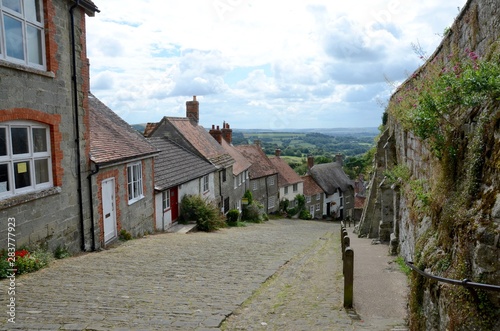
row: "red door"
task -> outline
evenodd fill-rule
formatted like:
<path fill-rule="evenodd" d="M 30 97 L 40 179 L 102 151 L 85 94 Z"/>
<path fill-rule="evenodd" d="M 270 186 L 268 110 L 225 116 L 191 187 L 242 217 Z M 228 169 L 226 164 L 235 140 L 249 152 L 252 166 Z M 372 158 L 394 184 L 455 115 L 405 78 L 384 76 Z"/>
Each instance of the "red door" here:
<path fill-rule="evenodd" d="M 179 212 L 178 209 L 178 187 L 175 187 L 170 189 L 170 195 L 171 211 L 172 223 L 176 222 L 178 217 Z"/>

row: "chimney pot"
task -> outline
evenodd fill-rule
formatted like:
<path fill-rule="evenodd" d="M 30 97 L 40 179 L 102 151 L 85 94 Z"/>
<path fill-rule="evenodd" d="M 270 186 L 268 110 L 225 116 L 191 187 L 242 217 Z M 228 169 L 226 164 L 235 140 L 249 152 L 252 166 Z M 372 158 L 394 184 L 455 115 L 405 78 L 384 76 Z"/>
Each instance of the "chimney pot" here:
<path fill-rule="evenodd" d="M 336 162 L 341 166 L 343 166 L 343 155 L 339 153 L 337 154 L 336 155 Z"/>
<path fill-rule="evenodd" d="M 276 149 L 275 152 L 275 156 L 279 158 L 281 153 L 281 150 L 280 149 Z"/>
<path fill-rule="evenodd" d="M 218 125 L 216 129 L 215 130 L 215 125 L 212 125 L 212 129 L 209 132 L 216 141 L 220 144 L 222 144 L 222 133 L 220 129 Z"/>
<path fill-rule="evenodd" d="M 225 122 L 224 121 L 222 131 L 222 135 L 224 139 L 228 144 L 232 144 L 232 131 L 229 127 L 229 124 Z"/>

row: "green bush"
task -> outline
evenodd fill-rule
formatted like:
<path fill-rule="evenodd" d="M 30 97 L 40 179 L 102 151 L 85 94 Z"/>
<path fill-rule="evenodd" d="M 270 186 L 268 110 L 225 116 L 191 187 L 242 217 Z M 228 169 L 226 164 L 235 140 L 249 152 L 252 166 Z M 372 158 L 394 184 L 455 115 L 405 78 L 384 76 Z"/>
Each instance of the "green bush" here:
<path fill-rule="evenodd" d="M 256 202 L 252 202 L 254 203 L 247 205 L 243 208 L 242 219 L 244 221 L 256 223 L 261 223 L 269 219 L 264 211 L 264 207 L 260 204 Z"/>
<path fill-rule="evenodd" d="M 126 230 L 125 229 L 121 229 L 119 236 L 119 239 L 123 241 L 127 241 L 132 239 L 132 235 Z"/>
<path fill-rule="evenodd" d="M 239 210 L 235 209 L 232 209 L 231 211 L 230 209 L 226 216 L 227 218 L 227 223 L 230 225 L 236 225 L 238 221 L 240 214 Z"/>
<path fill-rule="evenodd" d="M 214 203 L 197 195 L 185 195 L 182 199 L 181 203 L 180 214 L 181 217 L 184 222 L 191 221 L 196 221 L 198 230 L 210 232 L 226 226 L 225 221 Z"/>
<path fill-rule="evenodd" d="M 62 259 L 68 257 L 72 256 L 71 255 L 65 247 L 59 246 L 58 246 L 54 252 L 54 257 L 57 259 Z"/>
<path fill-rule="evenodd" d="M 308 220 L 312 219 L 312 217 L 310 213 L 310 212 L 305 209 L 303 209 L 299 214 L 299 218 L 304 220 Z"/>

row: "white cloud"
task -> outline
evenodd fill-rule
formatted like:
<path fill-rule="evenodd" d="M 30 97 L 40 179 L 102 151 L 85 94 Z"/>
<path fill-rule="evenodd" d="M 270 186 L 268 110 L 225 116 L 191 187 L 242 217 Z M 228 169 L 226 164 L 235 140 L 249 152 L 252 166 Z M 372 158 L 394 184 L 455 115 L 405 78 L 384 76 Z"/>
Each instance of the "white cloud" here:
<path fill-rule="evenodd" d="M 183 116 L 185 104 L 194 95 L 199 95 L 201 123 L 207 126 L 228 121 L 233 127 L 262 128 L 360 126 L 379 126 L 382 111 L 376 100 L 388 97 L 391 89 L 385 82 L 385 76 L 394 81 L 403 81 L 421 62 L 411 49 L 411 43 L 419 42 L 430 55 L 441 39 L 439 35 L 458 13 L 456 7 L 464 4 L 466 0 L 452 0 L 447 3 L 436 3 L 432 0 L 412 2 L 377 0 L 360 0 L 355 3 L 324 0 L 273 2 L 242 0 L 193 0 L 185 1 L 163 0 L 146 0 L 139 2 L 128 0 L 94 0 L 101 12 L 87 20 L 88 53 L 91 63 L 91 90 L 129 123 L 157 121 L 164 115 Z"/>

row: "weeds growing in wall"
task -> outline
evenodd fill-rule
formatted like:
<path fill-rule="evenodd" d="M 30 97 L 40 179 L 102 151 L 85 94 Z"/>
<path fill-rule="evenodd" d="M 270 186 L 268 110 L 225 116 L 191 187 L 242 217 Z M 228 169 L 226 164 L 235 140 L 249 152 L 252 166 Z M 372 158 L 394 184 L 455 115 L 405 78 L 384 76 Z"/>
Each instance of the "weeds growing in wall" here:
<path fill-rule="evenodd" d="M 478 226 L 491 227 L 492 222 L 484 212 L 490 210 L 499 191 L 497 186 L 490 184 L 493 188 L 483 197 L 488 180 L 485 175 L 485 164 L 498 161 L 495 155 L 498 149 L 492 137 L 499 123 L 500 93 L 500 63 L 498 55 L 491 55 L 488 60 L 481 60 L 473 51 L 465 50 L 465 54 L 456 53 L 445 58 L 437 57 L 398 90 L 392 98 L 387 111 L 405 130 L 413 132 L 423 142 L 434 157 L 434 174 L 408 174 L 403 165 L 399 165 L 385 176 L 391 179 L 400 178 L 402 190 L 409 202 L 411 217 L 417 221 L 430 220 L 430 228 L 418 238 L 416 245 L 415 263 L 422 269 L 428 268 L 431 273 L 454 279 L 474 278 L 472 271 L 472 255 L 477 238 Z M 498 315 L 491 311 L 492 304 L 484 293 L 474 299 L 467 290 L 433 284 L 416 275 L 412 280 L 411 321 L 415 327 L 423 327 L 423 289 L 427 289 L 427 294 L 437 302 L 440 295 L 444 295 L 448 300 L 447 312 L 451 320 L 450 330 L 460 329 L 459 324 L 475 323 L 484 329 L 492 328 Z M 498 233 L 498 229 L 491 228 L 492 233 Z M 481 282 L 480 278 L 471 280 Z"/>

